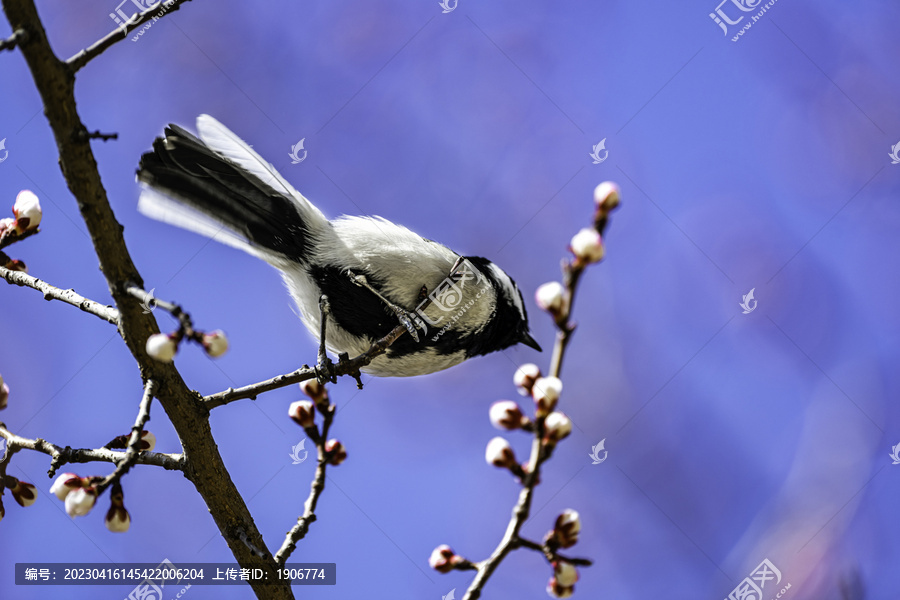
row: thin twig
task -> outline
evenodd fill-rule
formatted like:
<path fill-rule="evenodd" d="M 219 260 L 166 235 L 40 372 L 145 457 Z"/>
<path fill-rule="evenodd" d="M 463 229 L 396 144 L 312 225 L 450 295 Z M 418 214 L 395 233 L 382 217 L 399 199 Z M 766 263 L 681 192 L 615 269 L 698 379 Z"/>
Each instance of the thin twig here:
<path fill-rule="evenodd" d="M 9 431 L 4 423 L 0 422 L 0 437 L 7 440 L 7 455 L 25 449 L 39 452 L 49 455 L 52 459 L 48 476 L 53 477 L 58 469 L 64 465 L 70 463 L 104 462 L 117 463 L 123 460 L 125 453 L 104 448 L 94 449 L 74 449 L 68 446 L 62 447 L 40 438 L 30 439 L 19 436 Z M 141 452 L 134 462 L 138 464 L 158 466 L 168 470 L 184 470 L 184 456 L 180 454 L 173 454 L 153 452 Z"/>
<path fill-rule="evenodd" d="M 9 284 L 13 284 L 34 289 L 42 293 L 45 300 L 58 300 L 77 307 L 83 311 L 94 315 L 106 321 L 117 325 L 119 320 L 119 311 L 111 306 L 106 306 L 77 294 L 73 289 L 63 290 L 53 286 L 24 272 L 11 270 L 0 266 L 0 277 L 4 278 Z"/>
<path fill-rule="evenodd" d="M 114 44 L 127 38 L 132 31 L 140 27 L 152 19 L 161 11 L 165 14 L 169 14 L 179 9 L 181 5 L 190 0 L 165 0 L 133 16 L 116 29 L 105 36 L 87 48 L 82 50 L 70 58 L 66 62 L 73 73 L 79 70 Z"/>
<path fill-rule="evenodd" d="M 118 462 L 115 470 L 101 482 L 96 485 L 97 495 L 101 495 L 106 488 L 118 482 L 131 468 L 136 462 L 141 453 L 140 445 L 142 432 L 146 423 L 150 418 L 150 408 L 157 386 L 153 380 L 148 380 L 145 385 L 137 416 L 122 460 Z"/>
<path fill-rule="evenodd" d="M 16 46 L 27 42 L 28 38 L 27 32 L 23 29 L 17 29 L 10 37 L 0 41 L 0 51 L 9 50 L 13 50 Z"/>

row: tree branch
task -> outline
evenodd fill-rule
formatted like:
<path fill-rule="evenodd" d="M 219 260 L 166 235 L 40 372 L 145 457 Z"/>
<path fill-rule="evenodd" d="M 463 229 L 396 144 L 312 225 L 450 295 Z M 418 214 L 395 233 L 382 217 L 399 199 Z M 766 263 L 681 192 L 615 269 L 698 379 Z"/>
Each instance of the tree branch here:
<path fill-rule="evenodd" d="M 106 306 L 77 294 L 73 289 L 63 290 L 53 286 L 24 272 L 11 270 L 0 266 L 0 276 L 9 283 L 24 287 L 29 287 L 42 293 L 45 300 L 58 300 L 79 308 L 83 311 L 94 315 L 113 324 L 118 324 L 119 311 L 111 306 Z"/>
<path fill-rule="evenodd" d="M 160 7 L 164 8 L 164 14 L 168 14 L 179 9 L 182 4 L 191 0 L 168 0 L 160 2 L 148 9 L 134 15 L 121 26 L 108 34 L 87 48 L 82 50 L 67 60 L 65 64 L 69 67 L 73 74 L 90 62 L 116 43 L 127 38 L 130 32 L 140 27 L 152 19 L 161 9 Z"/>
<path fill-rule="evenodd" d="M 157 386 L 153 380 L 148 380 L 144 388 L 144 392 L 139 406 L 139 410 L 122 460 L 118 462 L 115 471 L 96 486 L 98 498 L 106 488 L 118 482 L 131 468 L 136 462 L 141 453 L 140 447 L 141 437 L 145 424 L 150 418 L 150 408 L 154 395 Z"/>
<path fill-rule="evenodd" d="M 13 50 L 17 45 L 26 42 L 28 37 L 24 29 L 17 29 L 10 37 L 0 41 L 0 51 L 9 50 Z"/>

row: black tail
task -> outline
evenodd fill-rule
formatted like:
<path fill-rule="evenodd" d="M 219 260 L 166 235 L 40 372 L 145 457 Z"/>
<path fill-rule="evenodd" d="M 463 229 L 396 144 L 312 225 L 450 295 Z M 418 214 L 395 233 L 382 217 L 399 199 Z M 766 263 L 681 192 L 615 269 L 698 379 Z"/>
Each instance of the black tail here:
<path fill-rule="evenodd" d="M 250 172 L 213 150 L 197 137 L 173 123 L 165 131 L 165 138 L 157 138 L 153 144 L 153 151 L 142 155 L 137 173 L 140 182 L 223 225 L 247 241 L 251 248 L 257 247 L 301 263 L 309 251 L 310 237 L 308 229 L 295 200 L 278 191 Z M 175 221 L 172 223 L 192 230 L 189 223 Z"/>

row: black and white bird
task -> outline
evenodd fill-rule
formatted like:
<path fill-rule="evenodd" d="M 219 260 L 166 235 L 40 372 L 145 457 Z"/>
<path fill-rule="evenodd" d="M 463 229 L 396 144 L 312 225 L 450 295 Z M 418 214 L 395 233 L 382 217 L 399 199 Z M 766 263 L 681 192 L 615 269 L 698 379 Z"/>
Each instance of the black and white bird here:
<path fill-rule="evenodd" d="M 442 245 L 380 217 L 343 216 L 331 221 L 240 138 L 212 117 L 202 114 L 197 120 L 198 137 L 173 124 L 141 159 L 136 179 L 143 185 L 138 207 L 147 216 L 215 239 L 261 258 L 279 270 L 306 327 L 318 338 L 321 324 L 319 297 L 327 295 L 331 308 L 326 327 L 326 347 L 333 352 L 357 356 L 403 321 L 411 335 L 403 335 L 362 371 L 378 376 L 416 376 L 446 369 L 472 357 L 497 351 L 519 343 L 541 350 L 529 333 L 526 309 L 516 283 L 495 264 L 482 257 L 463 257 Z M 423 305 L 423 289 L 432 299 Z"/>

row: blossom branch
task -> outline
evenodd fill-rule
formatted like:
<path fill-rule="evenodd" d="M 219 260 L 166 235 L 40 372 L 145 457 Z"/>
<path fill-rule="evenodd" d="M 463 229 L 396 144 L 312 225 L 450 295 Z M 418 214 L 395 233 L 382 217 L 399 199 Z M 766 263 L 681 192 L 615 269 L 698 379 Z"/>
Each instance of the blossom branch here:
<path fill-rule="evenodd" d="M 76 72 L 116 43 L 127 38 L 131 31 L 143 25 L 152 19 L 160 12 L 160 5 L 164 15 L 178 10 L 183 3 L 191 0 L 167 0 L 163 2 L 159 2 L 147 9 L 134 15 L 122 25 L 87 48 L 80 51 L 65 62 L 73 74 Z"/>
<path fill-rule="evenodd" d="M 45 300 L 58 300 L 76 307 L 87 313 L 92 314 L 112 324 L 118 324 L 119 318 L 119 311 L 111 306 L 106 306 L 77 294 L 73 289 L 63 290 L 21 271 L 16 271 L 0 266 L 0 276 L 10 284 L 32 288 L 42 293 Z"/>

